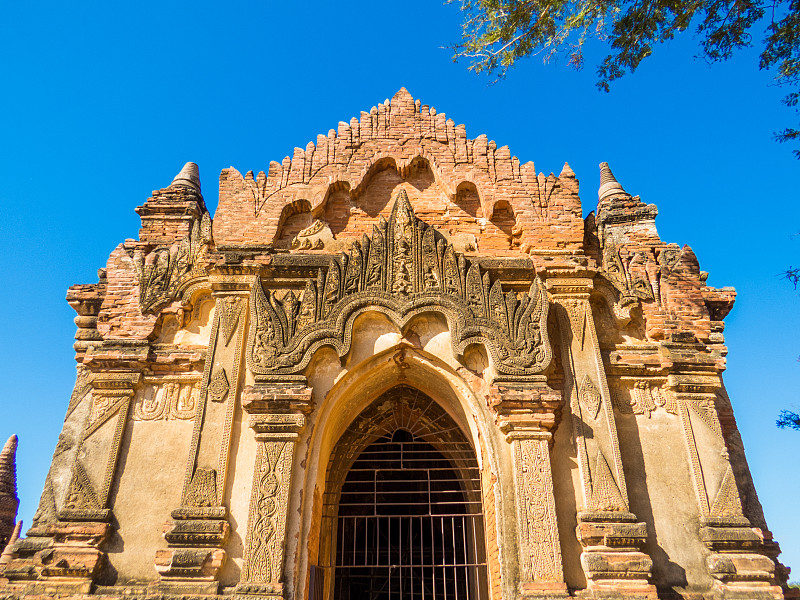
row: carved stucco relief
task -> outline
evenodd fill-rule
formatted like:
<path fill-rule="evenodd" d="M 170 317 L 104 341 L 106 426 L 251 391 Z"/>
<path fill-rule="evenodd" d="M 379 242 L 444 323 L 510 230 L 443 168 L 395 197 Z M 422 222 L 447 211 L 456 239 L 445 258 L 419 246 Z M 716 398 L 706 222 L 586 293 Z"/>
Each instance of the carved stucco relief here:
<path fill-rule="evenodd" d="M 235 399 L 242 366 L 242 354 L 246 323 L 246 299 L 240 295 L 216 297 L 217 309 L 209 343 L 202 383 L 200 388 L 194 428 L 184 483 L 183 504 L 188 506 L 190 490 L 197 471 L 214 472 L 216 477 L 215 489 L 217 496 L 215 505 L 222 506 L 229 455 L 232 424 L 236 407 Z M 222 436 L 214 435 L 208 430 L 209 426 L 222 427 Z M 217 439 L 213 444 L 210 439 Z"/>
<path fill-rule="evenodd" d="M 512 444 L 514 453 L 519 533 L 519 544 L 523 581 L 550 582 L 563 582 L 563 576 L 561 552 L 557 526 L 552 477 L 547 438 L 513 439 Z"/>
<path fill-rule="evenodd" d="M 178 379 L 168 379 L 160 381 L 145 382 L 142 392 L 135 398 L 132 414 L 132 421 L 187 420 L 192 420 L 195 416 L 200 390 L 200 380 L 190 381 Z"/>
<path fill-rule="evenodd" d="M 248 582 L 279 582 L 282 565 L 287 502 L 291 473 L 293 443 L 282 441 L 259 443 L 252 489 L 251 503 L 248 519 L 248 524 L 242 580 Z"/>
<path fill-rule="evenodd" d="M 547 332 L 548 300 L 541 282 L 537 277 L 524 293 L 505 288 L 499 279 L 491 280 L 489 273 L 454 250 L 441 234 L 415 216 L 405 191 L 400 191 L 389 219 L 374 227 L 372 234 L 352 243 L 349 253 L 322 259 L 316 276 L 298 280 L 303 292 L 295 287 L 281 292 L 266 290 L 257 282 L 251 296 L 251 310 L 254 320 L 248 343 L 248 364 L 255 374 L 274 376 L 298 374 L 308 365 L 315 350 L 328 344 L 342 356 L 350 349 L 353 320 L 366 310 L 382 312 L 400 326 L 422 312 L 437 311 L 444 315 L 449 323 L 454 353 L 459 356 L 471 344 L 480 343 L 486 346 L 500 374 L 523 376 L 541 373 L 550 364 L 551 352 Z M 288 256 L 286 270 L 309 269 L 307 255 Z"/>

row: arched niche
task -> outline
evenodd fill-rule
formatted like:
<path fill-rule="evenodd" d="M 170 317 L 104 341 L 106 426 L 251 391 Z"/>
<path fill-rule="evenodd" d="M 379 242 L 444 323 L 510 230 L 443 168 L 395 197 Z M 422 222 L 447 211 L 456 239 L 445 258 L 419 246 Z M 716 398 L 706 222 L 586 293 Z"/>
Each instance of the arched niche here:
<path fill-rule="evenodd" d="M 318 563 L 326 577 L 315 597 L 344 600 L 394 591 L 398 597 L 425 595 L 433 599 L 459 596 L 478 600 L 488 598 L 487 555 L 480 471 L 474 449 L 460 428 L 441 406 L 417 388 L 399 383 L 378 397 L 354 419 L 336 443 L 326 470 L 326 484 L 323 500 Z"/>
<path fill-rule="evenodd" d="M 502 490 L 505 483 L 513 480 L 513 468 L 505 440 L 501 436 L 486 405 L 456 370 L 438 357 L 402 342 L 384 350 L 345 371 L 337 368 L 339 358 L 328 348 L 320 349 L 309 367 L 309 385 L 314 389 L 316 409 L 310 419 L 310 426 L 301 443 L 307 449 L 302 460 L 305 467 L 303 480 L 295 483 L 301 487 L 304 501 L 296 555 L 297 572 L 300 576 L 296 593 L 309 594 L 311 567 L 321 565 L 321 550 L 325 549 L 324 509 L 328 485 L 329 466 L 334 459 L 337 445 L 359 415 L 389 390 L 399 385 L 411 387 L 430 398 L 458 429 L 474 451 L 479 470 L 481 500 L 486 516 L 487 571 L 490 579 L 500 581 L 501 564 L 504 569 L 513 568 L 517 557 L 504 555 L 501 540 L 504 535 L 513 535 L 514 501 L 506 501 L 511 490 Z M 488 590 L 492 594 L 499 595 L 499 590 Z M 332 598 L 329 591 L 325 598 Z"/>
<path fill-rule="evenodd" d="M 469 181 L 463 181 L 458 186 L 456 190 L 455 203 L 466 213 L 473 218 L 478 219 L 484 217 L 480 196 L 477 188 L 475 184 Z"/>
<path fill-rule="evenodd" d="M 516 225 L 516 216 L 512 206 L 506 200 L 498 200 L 491 208 L 491 212 L 490 217 L 485 227 L 482 248 L 487 251 L 507 251 L 515 246 Z M 518 237 L 516 241 L 518 244 Z"/>
<path fill-rule="evenodd" d="M 275 248 L 286 249 L 290 248 L 292 239 L 301 231 L 309 226 L 312 221 L 311 205 L 309 201 L 304 199 L 300 199 L 287 204 L 282 210 L 280 217 L 274 244 Z"/>

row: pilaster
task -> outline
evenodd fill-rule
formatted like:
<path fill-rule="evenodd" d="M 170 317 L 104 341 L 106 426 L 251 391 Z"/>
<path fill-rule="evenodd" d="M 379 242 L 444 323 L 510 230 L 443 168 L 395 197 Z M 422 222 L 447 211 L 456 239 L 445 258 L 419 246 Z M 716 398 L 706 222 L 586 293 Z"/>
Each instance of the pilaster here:
<path fill-rule="evenodd" d="M 613 594 L 637 598 L 656 598 L 656 589 L 649 582 L 652 571 L 652 560 L 642 550 L 647 537 L 646 524 L 639 521 L 630 511 L 611 399 L 599 346 L 589 298 L 593 285 L 593 271 L 571 267 L 548 270 L 547 287 L 553 301 L 559 324 L 565 385 L 564 392 L 571 414 L 583 495 L 583 509 L 578 512 L 578 539 L 583 547 L 581 562 L 588 584 L 588 593 L 593 597 L 602 598 Z"/>
<path fill-rule="evenodd" d="M 239 598 L 253 597 L 278 599 L 286 596 L 283 585 L 284 552 L 289 490 L 291 483 L 296 442 L 306 423 L 306 414 L 311 409 L 311 389 L 300 382 L 257 381 L 255 385 L 247 387 L 243 394 L 243 406 L 248 415 L 257 445 L 257 450 L 245 544 L 244 564 L 240 582 L 233 595 Z"/>
<path fill-rule="evenodd" d="M 216 304 L 190 449 L 183 486 L 180 506 L 172 511 L 172 521 L 167 524 L 164 535 L 169 549 L 157 551 L 155 562 L 160 578 L 160 589 L 167 592 L 196 593 L 217 593 L 219 573 L 226 559 L 224 547 L 229 534 L 228 511 L 224 494 L 228 472 L 232 427 L 237 409 L 242 369 L 243 350 L 247 327 L 247 302 L 252 276 L 223 273 L 211 275 L 211 285 Z"/>
<path fill-rule="evenodd" d="M 493 387 L 490 402 L 496 413 L 496 422 L 511 447 L 514 470 L 514 486 L 520 573 L 518 592 L 520 598 L 566 598 L 568 594 L 564 579 L 560 540 L 558 532 L 550 453 L 552 445 L 552 432 L 560 415 L 560 396 L 546 384 L 546 376 L 538 376 L 522 381 L 497 382 Z"/>
<path fill-rule="evenodd" d="M 30 586 L 36 590 L 51 590 L 58 593 L 88 593 L 106 557 L 103 546 L 111 531 L 110 490 L 115 477 L 123 434 L 127 423 L 130 404 L 141 376 L 139 372 L 106 372 L 94 374 L 91 379 L 92 404 L 72 471 L 72 477 L 63 505 L 57 514 L 57 521 L 46 523 L 29 531 L 27 538 L 17 543 L 4 573 L 10 582 L 38 581 Z"/>
<path fill-rule="evenodd" d="M 700 345 L 692 337 L 684 340 L 673 335 L 673 341 L 664 343 L 672 361 L 672 367 L 667 378 L 667 388 L 674 397 L 681 422 L 700 515 L 700 538 L 709 551 L 706 561 L 707 567 L 714 580 L 714 586 L 723 598 L 771 599 L 784 597 L 776 577 L 775 556 L 777 552 L 774 542 L 765 539 L 764 532 L 754 527 L 744 515 L 736 481 L 733 473 L 715 403 L 717 392 L 721 385 L 718 371 L 711 361 L 698 360 Z"/>

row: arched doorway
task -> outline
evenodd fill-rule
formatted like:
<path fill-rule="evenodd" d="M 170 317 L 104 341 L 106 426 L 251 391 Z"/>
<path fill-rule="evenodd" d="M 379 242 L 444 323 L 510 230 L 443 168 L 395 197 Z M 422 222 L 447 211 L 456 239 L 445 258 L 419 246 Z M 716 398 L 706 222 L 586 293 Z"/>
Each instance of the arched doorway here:
<path fill-rule="evenodd" d="M 312 595 L 319 600 L 483 600 L 488 597 L 486 557 L 480 476 L 474 449 L 450 415 L 429 397 L 411 386 L 399 385 L 382 394 L 354 420 L 336 444 L 327 470 L 319 567 L 313 571 Z"/>

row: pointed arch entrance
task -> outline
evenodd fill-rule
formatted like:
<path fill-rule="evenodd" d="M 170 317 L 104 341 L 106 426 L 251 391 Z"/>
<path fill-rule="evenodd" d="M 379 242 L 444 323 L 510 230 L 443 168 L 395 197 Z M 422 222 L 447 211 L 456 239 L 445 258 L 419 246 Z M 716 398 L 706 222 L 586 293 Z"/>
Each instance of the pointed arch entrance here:
<path fill-rule="evenodd" d="M 317 595 L 330 600 L 397 600 L 401 599 L 440 600 L 482 600 L 488 597 L 486 550 L 479 467 L 473 447 L 450 415 L 430 397 L 413 387 L 398 385 L 385 392 L 359 414 L 336 443 L 327 469 L 320 553 L 320 572 L 325 574 L 324 583 L 317 577 Z"/>

